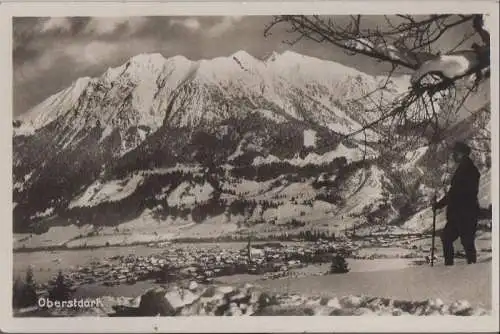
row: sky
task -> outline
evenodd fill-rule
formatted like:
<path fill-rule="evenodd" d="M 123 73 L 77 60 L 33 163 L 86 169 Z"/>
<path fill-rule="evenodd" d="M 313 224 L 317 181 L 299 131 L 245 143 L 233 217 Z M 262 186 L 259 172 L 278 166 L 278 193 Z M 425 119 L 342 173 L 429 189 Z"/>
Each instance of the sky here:
<path fill-rule="evenodd" d="M 283 41 L 294 39 L 284 25 L 276 26 L 269 37 L 264 37 L 264 28 L 273 19 L 269 16 L 180 17 L 155 16 L 151 17 L 19 17 L 13 18 L 13 112 L 15 116 L 22 114 L 51 95 L 65 88 L 78 78 L 85 76 L 100 76 L 108 68 L 122 65 L 130 58 L 140 53 L 160 53 L 166 57 L 181 55 L 193 60 L 214 58 L 220 56 L 227 56 L 239 50 L 244 50 L 258 58 L 262 58 L 272 53 L 288 50 L 341 63 L 371 74 L 384 74 L 388 69 L 363 56 L 352 56 L 330 45 L 304 40 L 292 46 Z M 459 26 L 446 37 L 442 43 L 453 42 L 464 36 L 464 27 Z M 366 25 L 375 27 L 384 23 L 385 19 L 380 16 L 367 17 Z M 347 17 L 334 17 L 341 22 Z"/>

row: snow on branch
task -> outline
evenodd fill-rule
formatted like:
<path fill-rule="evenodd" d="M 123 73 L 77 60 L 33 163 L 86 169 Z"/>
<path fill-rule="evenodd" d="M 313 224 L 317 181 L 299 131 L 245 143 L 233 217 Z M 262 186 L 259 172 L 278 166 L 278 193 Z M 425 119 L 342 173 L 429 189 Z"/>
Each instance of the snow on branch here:
<path fill-rule="evenodd" d="M 275 16 L 265 30 L 263 35 L 268 36 L 276 25 L 283 24 L 287 25 L 290 33 L 297 36 L 292 43 L 307 39 L 320 43 L 328 43 L 350 52 L 365 55 L 371 58 L 416 70 L 422 63 L 437 55 L 437 52 L 432 52 L 432 44 L 441 38 L 449 29 L 481 18 L 481 15 L 464 15 L 460 16 L 452 15 L 431 15 L 427 17 L 418 19 L 410 15 L 401 15 L 391 18 L 384 15 L 386 22 L 375 28 L 364 28 L 364 15 L 350 16 L 350 22 L 346 16 L 339 17 L 292 15 Z"/>
<path fill-rule="evenodd" d="M 411 83 L 414 85 L 418 84 L 422 78 L 429 74 L 438 74 L 447 80 L 454 80 L 462 78 L 468 75 L 474 74 L 488 66 L 485 63 L 480 52 L 469 50 L 460 51 L 450 54 L 439 56 L 425 62 L 412 74 Z"/>

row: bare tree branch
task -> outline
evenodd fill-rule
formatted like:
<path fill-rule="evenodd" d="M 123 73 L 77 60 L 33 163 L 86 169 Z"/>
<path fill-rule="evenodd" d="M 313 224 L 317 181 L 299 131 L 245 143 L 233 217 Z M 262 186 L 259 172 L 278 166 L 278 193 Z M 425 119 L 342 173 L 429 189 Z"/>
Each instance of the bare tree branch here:
<path fill-rule="evenodd" d="M 426 138 L 431 142 L 441 141 L 446 128 L 452 124 L 459 111 L 463 109 L 465 102 L 483 81 L 490 77 L 489 34 L 484 28 L 482 15 L 437 15 L 419 16 L 405 15 L 383 16 L 380 26 L 368 28 L 362 26 L 363 15 L 353 15 L 339 19 L 335 17 L 292 15 L 275 16 L 266 28 L 264 33 L 267 37 L 276 25 L 285 24 L 289 32 L 297 36 L 291 43 L 307 40 L 329 44 L 351 55 L 362 55 L 379 62 L 389 64 L 391 68 L 385 81 L 379 83 L 378 87 L 349 101 L 356 106 L 360 103 L 366 115 L 375 114 L 376 118 L 362 116 L 361 128 L 345 135 L 349 137 L 363 133 L 366 142 L 366 130 L 373 129 L 385 136 L 384 140 L 393 143 L 395 137 L 399 135 L 395 128 L 414 128 L 409 145 L 413 145 L 419 136 Z M 390 83 L 395 71 L 400 68 L 416 71 L 417 75 L 422 74 L 405 92 L 386 94 L 391 90 Z M 435 70 L 428 66 L 424 70 L 423 64 L 440 64 L 441 58 L 444 60 L 463 55 L 464 60 L 471 59 L 470 66 L 452 77 L 442 70 Z M 450 30 L 463 25 L 471 25 L 475 32 L 464 35 L 444 56 L 435 46 Z M 483 45 L 472 45 L 472 50 L 457 50 L 463 47 L 465 42 L 478 35 Z M 475 78 L 473 85 L 465 90 L 461 89 L 459 97 L 457 86 L 469 78 Z"/>

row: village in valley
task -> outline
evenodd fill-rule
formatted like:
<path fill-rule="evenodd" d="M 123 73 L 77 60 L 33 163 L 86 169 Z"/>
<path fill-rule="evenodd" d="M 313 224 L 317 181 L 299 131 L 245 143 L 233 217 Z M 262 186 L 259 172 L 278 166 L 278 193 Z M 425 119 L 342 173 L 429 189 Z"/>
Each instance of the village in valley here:
<path fill-rule="evenodd" d="M 428 264 L 430 259 L 430 249 L 427 235 L 417 234 L 403 234 L 399 235 L 380 233 L 374 233 L 370 235 L 341 235 L 335 240 L 319 239 L 315 241 L 304 242 L 292 241 L 260 241 L 254 242 L 249 238 L 247 243 L 242 242 L 234 243 L 229 248 L 223 243 L 193 243 L 163 242 L 143 245 L 156 250 L 153 255 L 143 256 L 133 254 L 112 256 L 102 259 L 95 259 L 84 265 L 63 269 L 65 284 L 74 292 L 80 287 L 100 285 L 111 287 L 121 285 L 133 285 L 140 281 L 147 281 L 159 284 L 186 282 L 193 281 L 202 284 L 211 283 L 221 277 L 246 274 L 255 276 L 260 280 L 287 278 L 311 275 L 325 275 L 333 273 L 345 273 L 349 271 L 350 260 L 406 259 L 409 265 L 417 265 Z M 49 281 L 37 283 L 37 294 L 41 296 L 48 295 L 50 287 L 56 283 L 58 275 L 54 274 Z M 299 270 L 320 265 L 323 270 Z M 479 249 L 488 256 L 492 248 Z M 35 267 L 34 273 L 35 277 L 37 272 Z M 55 257 L 54 262 L 59 262 Z"/>
<path fill-rule="evenodd" d="M 27 271 L 34 277 L 37 298 L 54 296 L 54 290 L 65 290 L 66 296 L 81 295 L 84 289 L 86 294 L 98 286 L 118 288 L 125 295 L 131 295 L 123 292 L 142 282 L 150 289 L 140 288 L 146 292 L 185 288 L 188 292 L 212 286 L 216 287 L 226 284 L 236 287 L 259 285 L 267 280 L 295 279 L 300 277 L 345 274 L 351 270 L 350 264 L 357 261 L 389 260 L 399 259 L 406 262 L 408 266 L 429 265 L 429 237 L 425 235 L 413 234 L 395 236 L 380 233 L 375 235 L 355 236 L 340 236 L 335 240 L 320 239 L 308 242 L 278 241 L 262 241 L 233 243 L 230 248 L 222 243 L 191 243 L 187 244 L 172 242 L 151 243 L 143 245 L 154 252 L 150 255 L 144 256 L 132 254 L 111 256 L 107 258 L 94 259 L 86 264 L 61 270 L 47 281 L 38 281 L 37 276 L 40 272 L 34 267 Z M 110 316 L 131 315 L 127 312 L 138 312 L 141 298 L 126 297 L 127 303 L 123 301 L 123 297 L 103 297 L 107 304 L 106 309 Z M 454 312 L 483 312 L 482 309 L 472 309 L 469 304 L 454 304 Z M 41 312 L 46 314 L 47 309 L 41 310 L 28 307 L 17 310 L 19 316 L 27 316 Z M 286 294 L 278 297 L 289 302 L 297 303 L 302 297 Z M 480 248 L 480 258 L 486 259 L 491 256 L 491 248 Z M 425 312 L 442 312 L 442 304 L 434 305 L 432 300 L 432 307 Z M 176 295 L 182 308 L 190 306 L 193 301 L 187 301 Z M 320 303 L 319 299 L 315 301 L 305 299 L 300 302 L 310 305 L 314 302 Z M 50 316 L 57 316 L 59 311 L 53 310 Z M 341 312 L 335 308 L 328 308 L 330 312 Z M 194 312 L 179 308 L 176 312 Z M 489 232 L 481 231 L 487 237 Z M 57 255 L 58 251 L 53 251 L 53 255 Z M 234 292 L 231 296 L 241 294 Z"/>

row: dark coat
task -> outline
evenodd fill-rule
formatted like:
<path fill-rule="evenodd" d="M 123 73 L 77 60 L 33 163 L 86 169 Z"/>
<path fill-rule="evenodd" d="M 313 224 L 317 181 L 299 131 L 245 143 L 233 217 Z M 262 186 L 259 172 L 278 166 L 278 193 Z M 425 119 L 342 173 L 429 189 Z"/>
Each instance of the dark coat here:
<path fill-rule="evenodd" d="M 468 224 L 474 224 L 477 222 L 479 214 L 478 192 L 479 188 L 480 173 L 472 161 L 469 157 L 465 157 L 460 163 L 452 178 L 450 188 L 446 195 L 437 204 L 437 209 L 447 206 L 447 219 L 449 223 Z"/>

